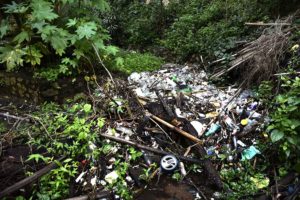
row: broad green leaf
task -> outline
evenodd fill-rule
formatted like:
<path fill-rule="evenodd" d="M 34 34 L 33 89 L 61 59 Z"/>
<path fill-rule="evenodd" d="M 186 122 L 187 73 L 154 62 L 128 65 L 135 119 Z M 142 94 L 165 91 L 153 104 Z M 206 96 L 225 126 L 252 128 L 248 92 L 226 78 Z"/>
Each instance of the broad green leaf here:
<path fill-rule="evenodd" d="M 50 36 L 48 39 L 51 44 L 51 46 L 55 49 L 57 54 L 61 56 L 62 56 L 62 54 L 66 51 L 64 51 L 67 46 L 67 41 L 63 38 L 58 36 L 52 35 L 54 36 Z"/>
<path fill-rule="evenodd" d="M 40 154 L 31 154 L 27 160 L 28 161 L 33 160 L 34 159 L 37 163 L 40 159 L 41 160 L 45 162 L 46 162 L 50 159 L 46 157 L 45 157 Z"/>
<path fill-rule="evenodd" d="M 116 55 L 117 51 L 118 53 L 118 48 L 114 46 L 110 46 L 112 45 L 108 46 L 107 45 L 106 50 L 107 54 Z"/>
<path fill-rule="evenodd" d="M 67 74 L 67 73 L 69 70 L 67 65 L 62 64 L 60 65 L 59 66 L 59 73 L 66 74 Z"/>
<path fill-rule="evenodd" d="M 0 39 L 1 39 L 6 35 L 10 28 L 9 23 L 8 24 L 7 20 L 3 20 L 5 19 L 1 20 L 0 29 Z"/>
<path fill-rule="evenodd" d="M 14 47 L 8 46 L 6 47 L 0 47 L 0 63 L 6 63 L 7 69 L 9 71 L 13 70 L 14 69 L 19 66 L 23 66 L 23 61 L 24 61 L 22 57 L 26 54 L 23 50 L 18 47 Z"/>
<path fill-rule="evenodd" d="M 66 23 L 67 27 L 71 27 L 76 25 L 77 21 L 77 19 L 75 18 L 73 19 L 69 19 L 67 25 Z"/>
<path fill-rule="evenodd" d="M 287 139 L 291 144 L 296 145 L 297 143 L 297 139 L 293 137 L 287 137 Z"/>
<path fill-rule="evenodd" d="M 92 107 L 91 104 L 85 104 L 83 108 L 83 110 L 87 113 L 89 113 L 90 112 Z"/>
<path fill-rule="evenodd" d="M 80 59 L 83 55 L 84 57 L 84 54 L 81 50 L 77 49 L 75 49 L 72 55 L 77 57 L 76 58 L 76 59 Z"/>
<path fill-rule="evenodd" d="M 14 42 L 18 42 L 19 44 L 26 40 L 26 41 L 30 41 L 30 36 L 29 32 L 25 31 L 20 32 L 18 35 L 17 34 L 13 40 Z"/>
<path fill-rule="evenodd" d="M 103 118 L 98 118 L 97 120 L 97 124 L 99 128 L 102 128 L 103 127 L 105 123 L 105 119 Z"/>
<path fill-rule="evenodd" d="M 76 60 L 73 60 L 69 58 L 63 58 L 62 61 L 63 64 L 69 65 L 73 67 L 74 69 L 77 65 L 78 64 Z"/>
<path fill-rule="evenodd" d="M 284 134 L 283 132 L 276 129 L 274 129 L 271 133 L 271 138 L 272 142 L 276 142 L 283 138 Z"/>
<path fill-rule="evenodd" d="M 121 57 L 117 57 L 116 60 L 116 64 L 118 67 L 122 67 L 124 64 L 124 59 Z"/>
<path fill-rule="evenodd" d="M 87 133 L 85 132 L 80 132 L 78 136 L 78 139 L 81 140 L 85 140 L 87 137 Z"/>
<path fill-rule="evenodd" d="M 41 58 L 44 56 L 39 52 L 41 51 L 33 46 L 28 46 L 30 47 L 25 48 L 26 53 L 25 60 L 26 63 L 30 63 L 33 66 L 42 64 L 41 63 Z"/>
<path fill-rule="evenodd" d="M 24 13 L 26 12 L 28 8 L 25 3 L 17 3 L 14 1 L 13 0 L 11 4 L 6 4 L 3 8 L 5 11 L 5 13 Z"/>
<path fill-rule="evenodd" d="M 53 4 L 47 1 L 41 0 L 32 0 L 31 4 L 30 5 L 33 11 L 32 14 L 33 19 L 40 21 L 46 20 L 51 21 L 54 19 L 55 19 L 59 16 L 53 11 Z"/>
<path fill-rule="evenodd" d="M 110 9 L 109 4 L 104 0 L 93 0 L 91 1 L 93 6 L 94 6 L 101 11 L 109 11 Z"/>
<path fill-rule="evenodd" d="M 85 38 L 88 39 L 92 37 L 92 36 L 96 34 L 97 28 L 97 26 L 95 22 L 87 22 L 81 25 L 77 28 L 76 32 L 78 35 L 80 40 L 81 39 Z"/>

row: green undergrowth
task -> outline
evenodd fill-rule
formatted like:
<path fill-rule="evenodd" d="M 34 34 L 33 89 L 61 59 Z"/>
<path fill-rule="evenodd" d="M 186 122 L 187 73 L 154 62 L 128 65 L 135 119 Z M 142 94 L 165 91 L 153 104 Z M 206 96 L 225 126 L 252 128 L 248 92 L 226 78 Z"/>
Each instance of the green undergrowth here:
<path fill-rule="evenodd" d="M 250 0 L 246 1 L 226 0 L 198 0 L 172 1 L 167 5 L 163 5 L 161 0 L 151 0 L 149 4 L 137 1 L 125 2 L 122 3 L 117 0 L 109 0 L 112 8 L 111 17 L 112 19 L 111 24 L 107 24 L 108 28 L 113 27 L 111 30 L 113 41 L 123 46 L 132 47 L 139 49 L 146 49 L 152 46 L 160 46 L 167 50 L 174 56 L 176 60 L 185 61 L 195 57 L 203 56 L 206 59 L 222 58 L 230 55 L 230 50 L 237 47 L 236 41 L 248 39 L 255 35 L 256 31 L 244 25 L 245 22 L 261 20 L 266 21 L 269 19 L 270 11 L 278 5 L 279 0 L 271 1 L 266 0 L 262 1 Z"/>
<path fill-rule="evenodd" d="M 299 114 L 300 106 L 300 76 L 295 72 L 300 70 L 300 66 L 299 45 L 295 45 L 292 49 L 292 57 L 289 59 L 288 64 L 282 75 L 278 76 L 275 81 L 263 82 L 259 88 L 259 93 L 263 101 L 269 110 L 271 120 L 269 125 L 267 128 L 267 132 L 269 133 L 271 142 L 276 146 L 278 153 L 281 166 L 288 170 L 295 170 L 300 173 L 300 136 L 300 112 Z"/>
<path fill-rule="evenodd" d="M 118 72 L 120 72 L 126 75 L 128 75 L 134 72 L 153 71 L 159 69 L 163 63 L 163 59 L 148 53 L 128 52 L 124 51 L 120 51 L 117 55 L 121 59 L 121 63 L 118 64 L 120 65 L 108 63 L 109 68 L 113 71 Z"/>
<path fill-rule="evenodd" d="M 116 151 L 116 147 L 121 148 L 117 143 L 103 139 L 99 135 L 105 125 L 105 119 L 99 115 L 99 110 L 95 108 L 89 102 L 70 102 L 61 106 L 53 103 L 48 103 L 41 106 L 39 111 L 31 114 L 31 117 L 34 124 L 28 124 L 19 129 L 20 134 L 28 139 L 27 143 L 31 146 L 47 152 L 47 154 L 31 154 L 26 162 L 31 161 L 41 164 L 48 164 L 55 161 L 58 167 L 42 177 L 39 181 L 33 184 L 30 196 L 25 197 L 29 199 L 62 199 L 68 197 L 70 185 L 82 171 L 89 169 L 95 169 L 89 172 L 90 176 L 95 176 L 99 171 L 99 160 L 108 158 L 114 156 L 116 160 L 113 164 L 115 170 L 118 175 L 117 180 L 109 184 L 105 185 L 106 188 L 112 190 L 124 199 L 132 199 L 132 195 L 126 183 L 125 179 L 128 173 L 128 169 L 141 154 L 133 148 L 125 147 L 124 151 Z M 91 179 L 86 179 L 89 183 L 85 188 L 91 192 L 96 188 L 90 183 Z M 108 112 L 123 112 L 116 107 L 111 107 Z M 35 172 L 30 170 L 26 173 L 30 175 Z M 78 186 L 83 188 L 77 192 L 84 192 L 83 186 Z M 63 156 L 64 159 L 60 161 L 56 160 Z M 96 182 L 99 188 L 99 176 Z M 127 160 L 125 154 L 130 156 Z"/>

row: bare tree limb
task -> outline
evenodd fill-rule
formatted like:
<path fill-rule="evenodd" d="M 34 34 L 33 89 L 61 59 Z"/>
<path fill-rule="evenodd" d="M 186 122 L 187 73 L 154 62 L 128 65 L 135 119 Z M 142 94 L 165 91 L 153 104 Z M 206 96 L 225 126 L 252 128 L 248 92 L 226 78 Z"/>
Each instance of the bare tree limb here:
<path fill-rule="evenodd" d="M 2 191 L 0 193 L 0 199 L 14 192 L 31 183 L 35 181 L 42 176 L 46 174 L 53 169 L 57 167 L 57 164 L 54 162 L 52 162 L 52 163 L 48 165 L 42 169 L 36 172 L 32 175 L 18 182 L 13 185 L 8 187 Z M 60 161 L 64 160 L 65 156 L 63 156 L 59 158 L 58 161 Z"/>

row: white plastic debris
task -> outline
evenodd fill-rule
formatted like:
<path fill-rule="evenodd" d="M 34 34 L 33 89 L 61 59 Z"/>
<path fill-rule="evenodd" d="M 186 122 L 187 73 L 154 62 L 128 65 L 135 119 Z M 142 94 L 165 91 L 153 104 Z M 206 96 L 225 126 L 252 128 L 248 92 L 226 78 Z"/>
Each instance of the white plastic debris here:
<path fill-rule="evenodd" d="M 118 178 L 118 175 L 116 171 L 112 171 L 112 172 L 106 175 L 105 177 L 105 181 L 110 184 L 114 183 Z"/>
<path fill-rule="evenodd" d="M 133 182 L 133 180 L 130 176 L 126 176 L 125 180 L 126 178 L 126 181 L 131 182 Z"/>
<path fill-rule="evenodd" d="M 76 179 L 75 181 L 76 183 L 81 182 L 84 180 L 82 179 L 83 177 L 86 173 L 87 172 L 82 172 Z"/>
<path fill-rule="evenodd" d="M 197 131 L 198 135 L 198 137 L 201 137 L 202 136 L 204 132 L 203 131 L 205 127 L 204 128 L 203 124 L 198 121 L 192 121 L 191 124 L 195 129 Z"/>
<path fill-rule="evenodd" d="M 126 127 L 125 127 L 120 126 L 116 127 L 116 130 L 127 135 L 132 136 L 134 133 L 132 130 Z"/>
<path fill-rule="evenodd" d="M 183 162 L 180 162 L 180 166 L 179 164 L 180 168 L 181 175 L 183 176 L 183 177 L 187 175 L 187 173 L 184 165 Z"/>
<path fill-rule="evenodd" d="M 93 151 L 98 147 L 93 143 L 94 142 L 89 141 L 89 149 Z"/>
<path fill-rule="evenodd" d="M 104 180 L 100 180 L 100 184 L 103 186 L 106 186 L 107 184 Z"/>
<path fill-rule="evenodd" d="M 95 186 L 97 181 L 97 176 L 95 176 L 90 180 L 92 181 L 90 181 L 92 186 Z"/>
<path fill-rule="evenodd" d="M 128 78 L 129 83 L 138 82 L 138 81 L 141 77 L 141 75 L 139 73 L 135 72 L 133 72 Z"/>

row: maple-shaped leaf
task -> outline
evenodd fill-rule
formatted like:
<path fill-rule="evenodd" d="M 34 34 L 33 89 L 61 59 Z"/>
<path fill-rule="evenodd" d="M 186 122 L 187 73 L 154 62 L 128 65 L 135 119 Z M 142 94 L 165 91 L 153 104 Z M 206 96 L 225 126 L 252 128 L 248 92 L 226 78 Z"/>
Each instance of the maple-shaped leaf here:
<path fill-rule="evenodd" d="M 116 55 L 117 51 L 118 53 L 118 48 L 115 46 L 110 46 L 112 45 L 108 46 L 107 46 L 105 50 L 106 50 L 107 54 L 112 55 Z"/>
<path fill-rule="evenodd" d="M 104 0 L 92 0 L 91 2 L 92 6 L 101 11 L 109 11 L 110 9 L 109 4 Z"/>
<path fill-rule="evenodd" d="M 2 39 L 7 33 L 10 29 L 9 22 L 8 24 L 7 20 L 3 20 L 5 19 L 1 20 L 0 29 L 0 39 Z"/>
<path fill-rule="evenodd" d="M 64 51 L 67 46 L 67 40 L 66 40 L 58 35 L 53 35 L 48 37 L 48 40 L 53 48 L 55 49 L 56 53 L 60 55 L 61 56 L 64 52 Z"/>
<path fill-rule="evenodd" d="M 67 27 L 71 27 L 76 25 L 77 21 L 77 19 L 75 18 L 73 19 L 69 19 L 67 24 L 66 25 Z"/>
<path fill-rule="evenodd" d="M 41 59 L 43 56 L 40 52 L 40 50 L 39 50 L 33 46 L 29 46 L 25 48 L 26 54 L 25 58 L 25 62 L 30 63 L 31 63 L 32 66 L 39 65 L 40 65 L 41 61 Z"/>
<path fill-rule="evenodd" d="M 84 38 L 88 39 L 92 37 L 92 36 L 96 34 L 97 28 L 97 26 L 95 22 L 87 22 L 85 23 L 84 23 L 77 28 L 76 32 L 78 35 L 79 39 L 83 39 Z"/>
<path fill-rule="evenodd" d="M 80 59 L 83 55 L 84 57 L 84 54 L 81 50 L 77 49 L 75 49 L 72 55 L 76 57 L 76 59 Z"/>
<path fill-rule="evenodd" d="M 22 66 L 24 61 L 22 57 L 25 55 L 25 52 L 17 46 L 18 47 L 6 46 L 4 47 L 0 47 L 0 63 L 6 63 L 7 69 L 8 71 L 12 71 L 14 69 L 19 66 Z"/>
<path fill-rule="evenodd" d="M 33 19 L 40 21 L 45 20 L 52 21 L 52 20 L 57 18 L 58 16 L 53 10 L 53 4 L 49 2 L 42 0 L 32 0 L 31 4 L 30 5 L 33 11 L 32 14 Z"/>
<path fill-rule="evenodd" d="M 25 13 L 27 11 L 28 7 L 25 3 L 17 3 L 14 1 L 13 0 L 11 4 L 6 4 L 3 8 L 5 11 L 5 13 Z"/>
<path fill-rule="evenodd" d="M 15 37 L 13 40 L 15 42 L 16 40 L 19 44 L 26 40 L 27 41 L 31 40 L 30 39 L 30 33 L 26 31 L 23 31 L 21 32 L 16 36 Z"/>

